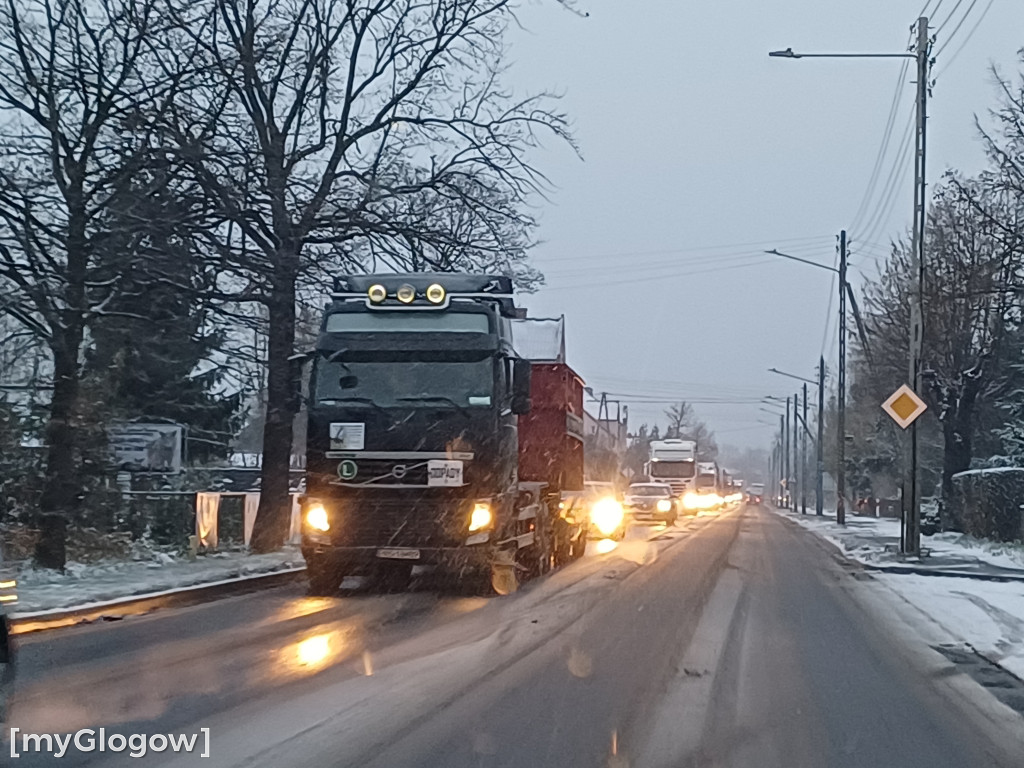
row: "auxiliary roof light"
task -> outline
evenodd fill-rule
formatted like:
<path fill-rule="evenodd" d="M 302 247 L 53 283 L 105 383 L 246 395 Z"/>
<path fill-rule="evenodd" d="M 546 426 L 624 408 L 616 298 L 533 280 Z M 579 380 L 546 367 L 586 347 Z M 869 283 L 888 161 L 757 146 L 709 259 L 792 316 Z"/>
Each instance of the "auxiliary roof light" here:
<path fill-rule="evenodd" d="M 416 299 L 416 293 L 414 287 L 404 283 L 398 290 L 396 294 L 399 301 L 405 304 L 410 304 Z"/>
<path fill-rule="evenodd" d="M 382 303 L 387 298 L 387 292 L 385 287 L 380 284 L 375 284 L 370 286 L 367 293 L 370 301 L 376 304 Z"/>
<path fill-rule="evenodd" d="M 441 285 L 436 283 L 430 285 L 426 290 L 426 297 L 428 301 L 434 304 L 440 304 L 444 301 L 446 293 L 444 287 Z"/>

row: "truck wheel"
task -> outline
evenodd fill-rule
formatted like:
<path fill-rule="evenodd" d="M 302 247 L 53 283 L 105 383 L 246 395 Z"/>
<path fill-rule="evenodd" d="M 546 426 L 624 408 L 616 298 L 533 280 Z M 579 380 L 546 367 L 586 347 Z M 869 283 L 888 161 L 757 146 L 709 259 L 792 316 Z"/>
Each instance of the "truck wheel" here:
<path fill-rule="evenodd" d="M 571 540 L 572 529 L 564 520 L 560 519 L 555 523 L 554 548 L 554 563 L 555 567 L 560 567 L 565 565 L 577 558 L 575 547 L 579 545 Z"/>
<path fill-rule="evenodd" d="M 517 558 L 525 570 L 523 574 L 527 579 L 532 579 L 548 573 L 554 568 L 555 552 L 555 536 L 550 526 L 544 525 L 542 520 L 538 518 L 539 525 L 535 528 L 535 538 L 532 546 L 520 550 L 517 554 Z"/>
<path fill-rule="evenodd" d="M 570 542 L 569 549 L 569 556 L 571 560 L 577 560 L 583 557 L 585 553 L 587 545 L 588 537 L 586 530 L 581 530 L 575 542 Z"/>
<path fill-rule="evenodd" d="M 339 567 L 323 558 L 309 558 L 307 562 L 306 569 L 308 584 L 308 593 L 312 596 L 331 596 L 337 593 L 342 580 L 342 574 Z"/>

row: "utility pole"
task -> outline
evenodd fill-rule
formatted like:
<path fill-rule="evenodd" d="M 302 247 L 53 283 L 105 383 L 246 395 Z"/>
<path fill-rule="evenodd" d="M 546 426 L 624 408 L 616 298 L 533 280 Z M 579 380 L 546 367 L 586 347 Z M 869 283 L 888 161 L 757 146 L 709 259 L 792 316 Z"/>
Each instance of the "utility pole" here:
<path fill-rule="evenodd" d="M 785 418 L 780 414 L 780 422 L 778 452 L 777 468 L 778 472 L 778 494 L 776 497 L 778 508 L 784 505 L 785 492 L 784 477 L 784 455 L 785 433 Z"/>
<path fill-rule="evenodd" d="M 788 509 L 790 504 L 791 492 L 790 484 L 791 470 L 791 446 L 789 424 L 790 426 L 790 398 L 787 397 L 786 402 L 785 425 L 785 474 L 784 497 L 784 506 Z"/>
<path fill-rule="evenodd" d="M 839 525 L 845 525 L 846 520 L 845 509 L 845 415 L 846 383 L 846 345 L 847 249 L 846 230 L 840 232 L 839 249 L 839 326 L 838 330 L 839 340 L 839 348 L 837 398 L 837 473 L 836 478 L 837 498 L 836 521 Z"/>
<path fill-rule="evenodd" d="M 793 493 L 792 498 L 793 510 L 796 511 L 798 504 L 798 490 L 802 484 L 803 469 L 800 465 L 799 456 L 800 439 L 799 438 L 799 414 L 798 410 L 799 396 L 797 393 L 793 398 Z"/>
<path fill-rule="evenodd" d="M 802 421 L 803 425 L 802 442 L 801 471 L 800 475 L 801 481 L 801 514 L 807 514 L 807 445 L 808 427 L 807 423 L 808 409 L 808 395 L 807 384 L 803 383 L 803 417 Z"/>
<path fill-rule="evenodd" d="M 925 272 L 925 238 L 927 203 L 926 168 L 926 128 L 930 48 L 927 16 L 918 19 L 916 54 L 917 62 L 917 118 L 915 170 L 914 221 L 911 264 L 912 282 L 909 339 L 910 354 L 908 376 L 910 385 L 918 395 L 922 395 L 921 378 L 924 325 L 923 299 Z M 907 482 L 909 490 L 909 507 L 905 516 L 903 541 L 905 554 L 920 555 L 920 521 L 919 442 L 918 421 L 910 426 L 910 458 Z"/>
<path fill-rule="evenodd" d="M 818 395 L 817 451 L 816 501 L 816 516 L 823 516 L 824 494 L 823 482 L 824 470 L 824 415 L 825 365 L 823 356 L 821 356 L 819 362 Z"/>

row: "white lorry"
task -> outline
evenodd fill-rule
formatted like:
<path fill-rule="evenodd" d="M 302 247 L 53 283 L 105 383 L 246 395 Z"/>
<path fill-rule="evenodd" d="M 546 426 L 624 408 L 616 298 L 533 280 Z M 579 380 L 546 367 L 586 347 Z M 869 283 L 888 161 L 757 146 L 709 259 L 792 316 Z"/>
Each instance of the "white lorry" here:
<path fill-rule="evenodd" d="M 650 456 L 645 468 L 647 475 L 652 482 L 661 482 L 669 485 L 676 496 L 681 497 L 694 490 L 695 486 L 697 444 L 693 441 L 680 439 L 652 440 L 649 447 Z"/>

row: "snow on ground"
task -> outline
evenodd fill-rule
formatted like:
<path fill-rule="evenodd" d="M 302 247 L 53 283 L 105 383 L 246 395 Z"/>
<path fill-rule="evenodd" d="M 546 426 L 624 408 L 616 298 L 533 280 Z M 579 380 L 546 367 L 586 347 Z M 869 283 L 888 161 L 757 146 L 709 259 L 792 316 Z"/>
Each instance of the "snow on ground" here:
<path fill-rule="evenodd" d="M 14 616 L 59 609 L 68 609 L 96 603 L 174 590 L 221 581 L 301 567 L 305 564 L 297 547 L 287 547 L 278 552 L 254 556 L 243 551 L 222 552 L 197 556 L 195 560 L 155 552 L 153 559 L 138 561 L 109 561 L 86 564 L 69 562 L 64 573 L 24 567 L 17 576 L 18 600 Z"/>
<path fill-rule="evenodd" d="M 848 514 L 846 526 L 838 526 L 833 512 L 819 518 L 812 514 L 804 515 L 783 510 L 775 510 L 780 514 L 830 541 L 842 550 L 846 556 L 870 566 L 911 566 L 920 570 L 942 570 L 1024 578 L 1024 545 L 1003 543 L 981 540 L 958 533 L 943 533 L 922 537 L 923 556 L 919 559 L 902 557 L 899 553 L 900 523 L 898 519 L 862 517 Z"/>
<path fill-rule="evenodd" d="M 969 644 L 979 653 L 1018 677 L 1024 679 L 1024 584 L 1014 582 L 1004 583 L 965 578 L 928 576 L 911 574 L 878 574 L 875 578 L 927 615 L 948 637 L 948 642 Z"/>
<path fill-rule="evenodd" d="M 911 566 L 917 573 L 886 572 L 874 574 L 877 581 L 922 612 L 939 631 L 942 642 L 958 645 L 967 644 L 979 653 L 1024 680 L 1024 546 L 980 540 L 957 533 L 942 533 L 922 538 L 923 558 L 903 559 L 898 552 L 900 520 L 847 516 L 847 526 L 836 525 L 834 514 L 818 517 L 776 509 L 777 513 L 832 542 L 850 558 L 876 568 Z M 996 581 L 992 578 L 1016 578 L 1020 581 Z M 971 578 L 945 574 L 974 574 Z"/>

